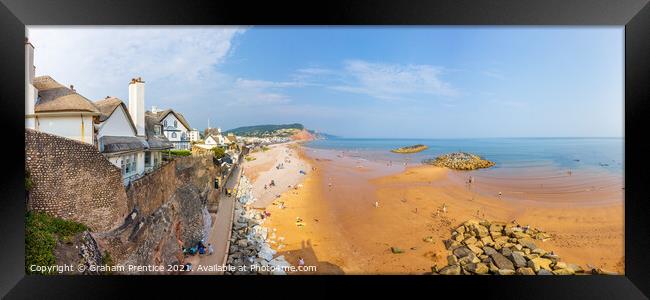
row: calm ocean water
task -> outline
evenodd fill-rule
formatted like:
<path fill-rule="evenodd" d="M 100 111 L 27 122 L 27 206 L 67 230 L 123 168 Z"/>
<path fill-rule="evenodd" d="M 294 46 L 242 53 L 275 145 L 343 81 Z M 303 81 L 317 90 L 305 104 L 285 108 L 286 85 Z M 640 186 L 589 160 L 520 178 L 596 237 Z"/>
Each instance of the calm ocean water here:
<path fill-rule="evenodd" d="M 567 171 L 586 173 L 594 173 L 622 178 L 624 167 L 624 138 L 496 138 L 474 139 L 376 139 L 334 138 L 330 139 L 313 141 L 306 145 L 311 148 L 345 151 L 346 155 L 371 160 L 401 162 L 407 160 L 411 163 L 420 163 L 423 159 L 432 158 L 445 153 L 457 151 L 463 151 L 473 153 L 495 162 L 496 166 L 489 170 L 493 175 L 502 174 L 516 174 L 518 170 L 538 170 L 546 176 Z M 409 154 L 398 154 L 392 153 L 388 150 L 415 144 L 424 144 L 430 148 L 419 153 Z"/>

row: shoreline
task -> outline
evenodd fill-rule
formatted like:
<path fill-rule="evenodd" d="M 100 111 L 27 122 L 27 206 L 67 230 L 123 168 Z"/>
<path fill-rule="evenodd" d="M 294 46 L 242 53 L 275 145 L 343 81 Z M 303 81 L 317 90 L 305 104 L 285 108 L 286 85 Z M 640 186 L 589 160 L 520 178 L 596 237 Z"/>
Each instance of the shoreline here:
<path fill-rule="evenodd" d="M 516 220 L 520 223 L 543 228 L 552 235 L 551 239 L 539 245 L 545 249 L 555 251 L 558 255 L 587 269 L 589 265 L 624 274 L 624 206 L 622 189 L 620 201 L 590 202 L 588 194 L 575 198 L 553 197 L 539 201 L 498 198 L 487 193 L 476 193 L 468 189 L 454 172 L 443 168 L 422 165 L 410 166 L 392 166 L 387 170 L 376 170 L 379 166 L 368 160 L 342 157 L 318 158 L 297 143 L 296 158 L 315 168 L 303 175 L 302 188 L 283 190 L 280 197 L 263 206 L 271 215 L 264 226 L 276 230 L 278 237 L 282 237 L 284 247 L 272 246 L 293 265 L 297 266 L 298 257 L 304 258 L 306 265 L 317 265 L 319 274 L 423 274 L 430 271 L 432 265 L 445 265 L 447 253 L 442 241 L 448 238 L 452 228 L 469 219 L 478 217 L 499 221 Z M 392 254 L 389 247 L 405 248 L 405 254 Z M 433 236 L 434 243 L 422 242 L 424 236 Z M 296 217 L 305 221 L 303 226 L 296 226 Z M 280 200 L 287 204 L 283 210 L 277 207 Z M 373 206 L 376 201 L 380 207 Z M 441 212 L 444 205 L 446 212 Z"/>

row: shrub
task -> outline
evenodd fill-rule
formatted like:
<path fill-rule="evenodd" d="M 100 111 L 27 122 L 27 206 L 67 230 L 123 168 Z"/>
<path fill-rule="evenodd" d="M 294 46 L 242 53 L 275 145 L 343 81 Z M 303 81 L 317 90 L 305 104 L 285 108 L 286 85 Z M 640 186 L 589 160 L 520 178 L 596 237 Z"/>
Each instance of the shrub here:
<path fill-rule="evenodd" d="M 249 156 L 245 156 L 245 160 L 248 161 L 252 161 L 256 159 L 255 157 Z"/>
<path fill-rule="evenodd" d="M 173 156 L 191 156 L 191 151 L 189 150 L 169 150 L 169 152 L 168 153 Z"/>
<path fill-rule="evenodd" d="M 114 263 L 109 251 L 105 251 L 101 259 L 101 264 L 105 266 L 114 266 Z M 111 271 L 107 271 L 102 274 L 107 275 L 113 274 L 112 273 Z"/>
<path fill-rule="evenodd" d="M 224 149 L 219 147 L 216 147 L 212 149 L 213 152 L 215 157 L 218 159 L 225 157 L 225 151 Z"/>
<path fill-rule="evenodd" d="M 262 151 L 266 151 L 270 150 L 270 148 L 266 146 L 262 146 Z"/>
<path fill-rule="evenodd" d="M 33 187 L 33 181 L 31 178 L 30 172 L 26 170 L 25 173 L 25 189 L 26 191 L 30 191 Z"/>
<path fill-rule="evenodd" d="M 64 242 L 70 242 L 74 235 L 89 229 L 83 224 L 54 217 L 42 212 L 35 212 L 31 211 L 26 213 L 25 244 L 25 269 L 27 274 L 31 274 L 30 265 L 47 266 L 56 265 L 56 258 L 53 254 L 58 240 Z"/>

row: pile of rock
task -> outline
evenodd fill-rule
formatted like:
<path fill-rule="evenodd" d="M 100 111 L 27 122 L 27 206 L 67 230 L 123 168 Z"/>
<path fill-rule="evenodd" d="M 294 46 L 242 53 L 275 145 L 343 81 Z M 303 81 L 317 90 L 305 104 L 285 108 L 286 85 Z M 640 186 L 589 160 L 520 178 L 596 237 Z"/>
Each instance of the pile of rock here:
<path fill-rule="evenodd" d="M 426 159 L 421 162 L 424 164 L 428 164 L 441 167 L 446 167 L 451 169 L 460 170 L 473 170 L 483 168 L 488 168 L 493 166 L 496 164 L 494 162 L 484 159 L 477 155 L 469 153 L 463 152 L 454 152 L 439 156 L 434 159 Z"/>
<path fill-rule="evenodd" d="M 232 272 L 225 272 L 225 274 L 241 275 L 246 274 L 262 274 L 283 275 L 287 273 L 283 270 L 291 265 L 282 256 L 273 257 L 277 252 L 272 249 L 267 241 L 269 238 L 269 230 L 262 226 L 264 219 L 262 213 L 253 209 L 249 208 L 244 204 L 254 203 L 255 199 L 252 195 L 252 186 L 246 177 L 242 177 L 237 195 L 237 201 L 235 203 L 235 212 L 227 264 L 234 267 L 236 271 Z"/>
<path fill-rule="evenodd" d="M 537 246 L 534 242 L 539 240 L 544 241 L 552 237 L 548 234 L 535 228 L 523 227 L 513 222 L 506 223 L 502 222 L 491 222 L 484 220 L 469 220 L 453 230 L 450 239 L 444 241 L 446 247 L 449 252 L 447 259 L 448 265 L 440 269 L 435 266 L 432 268 L 433 274 L 450 275 L 472 274 L 485 275 L 491 274 L 496 275 L 572 275 L 585 272 L 580 266 L 561 261 L 560 257 L 551 251 L 547 251 Z"/>
<path fill-rule="evenodd" d="M 416 144 L 418 145 L 406 146 L 391 150 L 391 152 L 396 153 L 408 154 L 409 153 L 415 153 L 423 151 L 429 148 L 428 147 L 428 146 L 421 144 Z"/>

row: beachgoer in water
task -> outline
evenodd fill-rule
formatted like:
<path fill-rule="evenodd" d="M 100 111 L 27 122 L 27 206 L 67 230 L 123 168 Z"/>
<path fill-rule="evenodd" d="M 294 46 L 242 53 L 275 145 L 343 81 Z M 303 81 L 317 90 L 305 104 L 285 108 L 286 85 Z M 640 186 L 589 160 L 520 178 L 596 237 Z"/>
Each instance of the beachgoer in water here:
<path fill-rule="evenodd" d="M 501 198 L 502 194 L 502 192 L 498 192 L 498 197 Z"/>
<path fill-rule="evenodd" d="M 379 204 L 377 200 L 374 204 L 375 208 L 378 208 L 379 206 Z"/>

